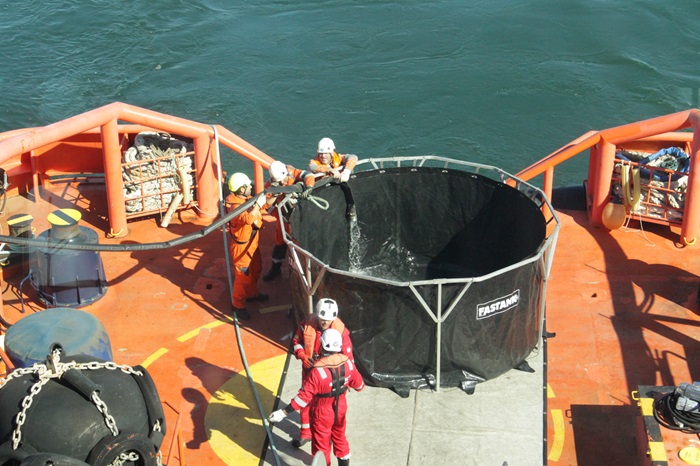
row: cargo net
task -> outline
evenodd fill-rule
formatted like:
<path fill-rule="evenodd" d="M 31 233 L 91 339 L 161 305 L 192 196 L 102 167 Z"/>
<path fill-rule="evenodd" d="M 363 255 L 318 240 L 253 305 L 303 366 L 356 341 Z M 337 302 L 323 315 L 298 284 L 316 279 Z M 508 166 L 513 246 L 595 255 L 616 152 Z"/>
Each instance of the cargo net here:
<path fill-rule="evenodd" d="M 624 150 L 617 151 L 611 187 L 611 195 L 627 207 L 632 214 L 666 220 L 673 223 L 682 223 L 688 180 L 688 174 L 690 163 L 690 157 L 678 147 L 669 147 L 652 154 L 643 152 Z M 638 182 L 637 192 L 634 185 Z"/>
<path fill-rule="evenodd" d="M 168 208 L 176 194 L 182 193 L 185 199 L 194 199 L 193 154 L 193 144 L 179 140 L 164 132 L 143 132 L 136 135 L 134 145 L 126 150 L 123 158 L 122 169 L 126 210 L 127 214 L 146 213 L 160 211 Z M 184 190 L 190 191 L 185 194 Z"/>

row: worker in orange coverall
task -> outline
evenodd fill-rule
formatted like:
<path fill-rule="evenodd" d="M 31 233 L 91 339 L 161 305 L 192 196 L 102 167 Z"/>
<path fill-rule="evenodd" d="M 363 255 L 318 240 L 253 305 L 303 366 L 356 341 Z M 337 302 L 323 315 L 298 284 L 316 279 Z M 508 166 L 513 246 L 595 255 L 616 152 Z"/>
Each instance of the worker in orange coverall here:
<path fill-rule="evenodd" d="M 303 320 L 297 329 L 292 340 L 292 350 L 296 358 L 302 362 L 302 385 L 308 377 L 314 362 L 321 357 L 321 334 L 329 328 L 337 329 L 342 335 L 342 352 L 352 361 L 354 361 L 352 345 L 349 331 L 338 316 L 339 311 L 337 303 L 333 300 L 328 298 L 323 298 L 317 302 L 315 314 L 311 314 Z M 301 425 L 299 438 L 293 440 L 293 445 L 298 448 L 309 442 L 312 438 L 310 427 L 310 410 L 308 406 L 300 408 Z"/>
<path fill-rule="evenodd" d="M 262 262 L 258 246 L 259 239 L 258 231 L 262 226 L 262 209 L 266 203 L 266 197 L 261 195 L 250 209 L 233 218 L 228 225 L 231 241 L 229 252 L 235 267 L 232 302 L 232 311 L 243 321 L 251 318 L 245 307 L 247 301 L 264 301 L 269 297 L 259 292 L 257 283 L 262 271 Z M 230 192 L 225 201 L 226 211 L 228 213 L 239 207 L 251 198 L 252 184 L 250 179 L 243 173 L 234 173 L 230 178 L 228 184 Z"/>
<path fill-rule="evenodd" d="M 338 154 L 335 150 L 335 145 L 332 139 L 325 137 L 320 140 L 318 144 L 316 157 L 310 160 L 309 166 L 309 170 L 316 178 L 332 176 L 339 184 L 345 197 L 346 203 L 346 217 L 353 218 L 357 215 L 353 197 L 347 183 L 354 168 L 358 161 L 357 155 L 351 154 Z"/>
<path fill-rule="evenodd" d="M 362 377 L 356 369 L 353 361 L 343 354 L 343 339 L 340 332 L 331 328 L 324 331 L 321 337 L 321 346 L 323 350 L 323 357 L 316 361 L 298 393 L 284 409 L 277 410 L 270 414 L 269 421 L 273 423 L 282 421 L 288 413 L 306 406 L 311 406 L 312 455 L 321 450 L 325 457 L 327 466 L 331 465 L 331 443 L 339 466 L 348 466 L 351 455 L 350 447 L 345 434 L 347 405 L 345 394 L 348 387 L 361 391 L 365 386 Z"/>
<path fill-rule="evenodd" d="M 304 170 L 297 169 L 290 165 L 286 165 L 280 161 L 273 161 L 270 165 L 268 170 L 270 175 L 270 179 L 266 184 L 265 189 L 275 186 L 291 186 L 297 183 L 304 183 L 306 194 L 314 184 L 314 179 L 312 174 Z M 287 246 L 284 240 L 281 223 L 276 205 L 280 204 L 287 195 L 281 194 L 276 196 L 270 196 L 267 201 L 268 209 L 272 207 L 271 214 L 276 218 L 277 222 L 275 233 L 275 244 L 272 251 L 272 264 L 270 269 L 263 277 L 263 281 L 270 281 L 281 275 L 281 268 L 286 256 Z M 285 216 L 294 207 L 295 201 L 290 201 L 283 207 Z M 290 232 L 290 224 L 286 221 L 285 225 L 288 235 Z"/>

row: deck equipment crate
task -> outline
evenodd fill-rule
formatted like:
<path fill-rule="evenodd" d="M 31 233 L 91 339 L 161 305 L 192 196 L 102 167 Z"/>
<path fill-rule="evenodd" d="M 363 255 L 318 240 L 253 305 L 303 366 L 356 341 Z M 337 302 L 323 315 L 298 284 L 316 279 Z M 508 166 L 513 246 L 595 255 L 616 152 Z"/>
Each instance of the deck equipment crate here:
<path fill-rule="evenodd" d="M 177 139 L 164 132 L 142 132 L 135 136 L 134 145 L 125 151 L 122 163 L 122 170 L 127 218 L 149 215 L 164 211 L 174 202 L 178 202 L 180 209 L 191 206 L 195 198 L 194 153 L 192 143 Z"/>
<path fill-rule="evenodd" d="M 639 151 L 621 149 L 616 152 L 615 163 L 611 186 L 611 199 L 626 206 L 629 218 L 669 225 L 682 225 L 690 163 L 690 157 L 678 147 L 668 147 L 651 154 Z"/>

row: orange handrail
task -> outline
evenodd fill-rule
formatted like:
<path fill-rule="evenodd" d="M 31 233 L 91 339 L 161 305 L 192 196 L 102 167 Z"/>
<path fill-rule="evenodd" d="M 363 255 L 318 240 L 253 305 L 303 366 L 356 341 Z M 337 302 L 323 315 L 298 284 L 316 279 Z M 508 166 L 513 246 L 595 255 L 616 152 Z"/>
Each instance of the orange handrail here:
<path fill-rule="evenodd" d="M 696 186 L 695 174 L 700 172 L 700 109 L 691 109 L 684 111 L 603 130 L 589 132 L 557 150 L 516 174 L 520 178 L 526 181 L 544 173 L 544 183 L 545 193 L 550 198 L 553 184 L 554 167 L 586 150 L 590 149 L 588 190 L 591 204 L 590 221 L 595 225 L 602 226 L 602 212 L 609 199 L 609 192 L 614 166 L 615 149 L 618 145 L 648 138 L 652 139 L 662 136 L 679 140 L 687 138 L 686 134 L 670 133 L 689 127 L 693 127 L 691 150 L 691 164 L 688 176 L 688 187 L 680 238 L 687 246 L 695 243 L 700 227 L 700 186 Z"/>
<path fill-rule="evenodd" d="M 217 168 L 220 163 L 219 154 L 212 150 L 214 138 L 218 134 L 220 142 L 253 162 L 257 187 L 263 186 L 263 169 L 269 166 L 273 159 L 263 152 L 223 127 L 204 124 L 156 112 L 119 102 L 115 102 L 46 126 L 20 131 L 13 131 L 11 136 L 3 135 L 0 139 L 0 164 L 10 159 L 79 134 L 100 129 L 102 136 L 102 146 L 108 205 L 108 215 L 111 232 L 115 237 L 127 233 L 127 227 L 121 170 L 121 149 L 119 145 L 118 134 L 119 121 L 127 122 L 193 139 L 195 147 L 195 165 L 197 172 L 197 183 L 198 211 L 204 216 L 215 216 L 218 212 L 218 199 Z"/>

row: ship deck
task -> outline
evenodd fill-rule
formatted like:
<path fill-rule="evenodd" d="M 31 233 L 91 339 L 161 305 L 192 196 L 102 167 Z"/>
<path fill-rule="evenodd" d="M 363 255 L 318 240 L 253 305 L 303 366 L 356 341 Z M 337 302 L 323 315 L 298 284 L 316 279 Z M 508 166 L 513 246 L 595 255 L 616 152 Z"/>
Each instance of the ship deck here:
<path fill-rule="evenodd" d="M 561 228 L 547 294 L 546 331 L 556 335 L 547 339 L 546 349 L 530 358 L 536 375 L 514 371 L 482 385 L 472 396 L 457 390 L 412 393 L 407 400 L 383 388 L 348 395 L 350 406 L 348 434 L 353 452 L 352 465 L 482 464 L 621 465 L 645 463 L 638 441 L 639 410 L 631 392 L 642 386 L 671 386 L 700 379 L 699 311 L 696 296 L 700 279 L 700 260 L 695 247 L 678 247 L 678 231 L 666 226 L 636 223 L 611 232 L 589 226 L 585 211 L 559 211 Z M 199 465 L 235 464 L 242 465 L 275 464 L 258 407 L 269 413 L 278 401 L 288 402 L 299 380 L 297 362 L 287 357 L 293 326 L 286 265 L 281 278 L 260 284 L 261 291 L 270 295 L 270 301 L 249 306 L 252 320 L 241 322 L 238 336 L 231 312 L 223 236 L 220 231 L 196 241 L 165 250 L 101 253 L 109 288 L 103 297 L 84 309 L 101 319 L 110 337 L 115 363 L 146 366 L 156 384 L 167 415 L 168 434 L 162 448 L 165 463 Z M 18 197 L 8 199 L 1 225 L 14 213 L 31 213 L 37 233 L 48 228 L 47 214 L 57 208 L 74 207 L 83 213 L 81 224 L 96 230 L 102 244 L 162 242 L 201 229 L 212 220 L 197 217 L 193 211 L 180 211 L 167 229 L 158 227 L 158 218 L 145 217 L 128 223 L 128 235 L 109 239 L 103 185 L 67 183 L 50 184 L 39 203 Z M 11 323 L 45 308 L 28 282 L 19 288 L 26 271 L 16 266 L 4 271 L 2 318 Z M 311 458 L 309 445 L 298 452 L 289 447 L 295 417 L 273 428 L 273 442 L 284 464 L 308 464 Z M 267 217 L 260 242 L 265 269 L 269 264 L 273 231 L 272 217 Z M 480 459 L 472 446 L 490 445 L 495 462 Z M 538 397 L 523 397 L 524 384 L 536 380 Z M 252 378 L 248 377 L 238 345 L 239 335 Z M 508 426 L 510 420 L 521 415 L 531 424 Z M 685 439 L 668 445 L 670 458 Z M 181 432 L 181 448 L 174 444 L 173 432 Z M 476 408 L 480 398 L 489 409 Z M 520 453 L 534 449 L 532 458 Z M 697 443 L 697 435 L 686 440 Z"/>

